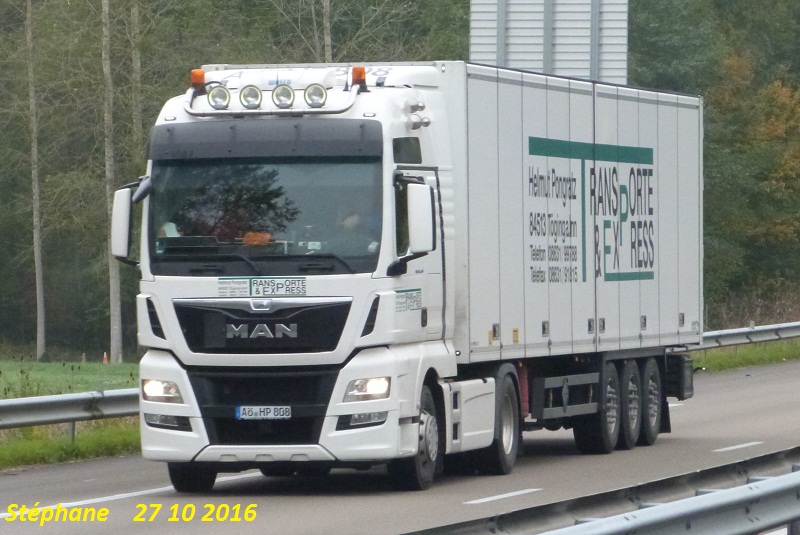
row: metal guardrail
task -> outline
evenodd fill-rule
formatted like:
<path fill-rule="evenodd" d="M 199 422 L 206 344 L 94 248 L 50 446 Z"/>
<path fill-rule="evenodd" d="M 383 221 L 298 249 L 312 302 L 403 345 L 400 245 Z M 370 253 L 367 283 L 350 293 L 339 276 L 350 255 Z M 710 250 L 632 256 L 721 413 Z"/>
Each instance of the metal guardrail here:
<path fill-rule="evenodd" d="M 413 532 L 406 535 L 534 535 L 671 535 L 682 533 L 693 535 L 743 534 L 768 533 L 772 530 L 786 526 L 788 535 L 800 535 L 800 451 L 799 447 L 677 475 L 663 479 L 551 503 L 534 506 L 492 516 Z M 767 472 L 775 477 L 756 477 Z"/>
<path fill-rule="evenodd" d="M 762 326 L 751 325 L 751 327 L 705 332 L 703 336 L 702 345 L 689 347 L 689 351 L 701 350 L 752 343 L 776 341 L 786 339 L 800 337 L 800 322 L 786 323 Z"/>
<path fill-rule="evenodd" d="M 800 465 L 794 465 L 792 474 L 750 482 L 746 485 L 712 492 L 665 504 L 649 506 L 636 511 L 596 520 L 589 521 L 574 526 L 547 532 L 543 535 L 625 535 L 633 533 L 646 533 L 650 535 L 672 535 L 678 533 L 714 535 L 723 533 L 729 535 L 759 533 L 786 526 L 788 535 L 800 535 Z"/>
<path fill-rule="evenodd" d="M 102 392 L 91 392 L 0 400 L 0 429 L 4 429 L 40 425 L 46 425 L 115 417 L 138 415 L 138 388 L 126 389 L 110 390 Z"/>

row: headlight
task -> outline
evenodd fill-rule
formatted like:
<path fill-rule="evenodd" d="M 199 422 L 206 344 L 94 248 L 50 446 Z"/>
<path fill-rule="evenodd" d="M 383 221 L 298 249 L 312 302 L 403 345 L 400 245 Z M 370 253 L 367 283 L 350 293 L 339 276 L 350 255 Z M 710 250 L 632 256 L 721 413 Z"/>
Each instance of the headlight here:
<path fill-rule="evenodd" d="M 142 389 L 143 399 L 147 401 L 171 403 L 184 403 L 178 387 L 176 383 L 170 381 L 150 380 L 142 380 Z"/>
<path fill-rule="evenodd" d="M 287 85 L 279 85 L 273 90 L 272 99 L 274 104 L 279 108 L 283 109 L 290 108 L 294 101 L 295 95 L 293 89 Z"/>
<path fill-rule="evenodd" d="M 370 400 L 385 399 L 389 397 L 390 393 L 390 377 L 379 377 L 377 378 L 360 379 L 349 382 L 343 401 L 344 402 L 365 401 Z"/>
<path fill-rule="evenodd" d="M 230 93 L 227 88 L 220 86 L 216 86 L 208 92 L 208 100 L 210 105 L 215 109 L 220 110 L 225 109 L 229 106 L 230 100 Z"/>
<path fill-rule="evenodd" d="M 249 85 L 241 89 L 239 97 L 242 105 L 247 109 L 256 109 L 260 107 L 262 100 L 262 93 L 260 89 L 253 85 Z"/>
<path fill-rule="evenodd" d="M 321 84 L 312 84 L 305 89 L 304 98 L 309 107 L 314 108 L 319 108 L 324 105 L 327 97 L 327 91 Z"/>

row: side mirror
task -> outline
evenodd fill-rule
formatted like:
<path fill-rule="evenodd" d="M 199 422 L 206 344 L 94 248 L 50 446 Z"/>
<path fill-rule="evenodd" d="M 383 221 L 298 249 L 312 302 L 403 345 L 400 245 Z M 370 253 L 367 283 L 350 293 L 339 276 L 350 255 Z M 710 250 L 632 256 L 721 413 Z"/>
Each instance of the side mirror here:
<path fill-rule="evenodd" d="M 434 197 L 432 188 L 424 184 L 408 184 L 407 194 L 409 227 L 409 253 L 414 254 L 427 253 L 435 250 L 435 234 L 434 223 L 435 219 L 434 204 Z"/>
<path fill-rule="evenodd" d="M 404 185 L 402 191 L 406 201 L 402 203 L 402 196 L 397 196 L 401 204 L 397 204 L 398 245 L 402 243 L 403 253 L 398 250 L 398 254 L 405 254 L 387 267 L 387 276 L 397 276 L 407 273 L 407 266 L 410 261 L 423 257 L 435 249 L 435 227 L 434 194 L 432 188 L 422 183 L 406 181 L 400 172 L 396 177 L 396 182 L 402 181 Z"/>
<path fill-rule="evenodd" d="M 111 251 L 113 256 L 123 263 L 135 264 L 136 262 L 129 259 L 130 247 L 130 232 L 131 218 L 132 192 L 130 188 L 126 187 L 116 191 L 113 202 L 111 228 Z"/>

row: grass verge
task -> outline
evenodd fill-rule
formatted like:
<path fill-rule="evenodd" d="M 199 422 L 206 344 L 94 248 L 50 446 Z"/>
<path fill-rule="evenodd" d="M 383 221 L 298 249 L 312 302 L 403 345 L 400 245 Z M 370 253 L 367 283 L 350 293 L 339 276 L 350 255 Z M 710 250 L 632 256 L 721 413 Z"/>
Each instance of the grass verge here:
<path fill-rule="evenodd" d="M 800 359 L 800 339 L 790 339 L 782 341 L 750 344 L 701 351 L 692 353 L 695 367 L 705 368 L 706 371 L 716 372 L 745 367 L 766 365 Z"/>
<path fill-rule="evenodd" d="M 137 416 L 110 420 L 77 423 L 75 441 L 71 439 L 68 425 L 47 426 L 0 431 L 0 470 L 27 465 L 49 464 L 75 460 L 87 459 L 134 453 L 140 451 L 140 442 Z"/>
<path fill-rule="evenodd" d="M 90 362 L 40 362 L 18 359 L 12 360 L 0 360 L 0 399 L 25 397 L 128 388 L 136 387 L 138 383 L 138 364 L 131 363 L 113 364 L 106 364 Z"/>

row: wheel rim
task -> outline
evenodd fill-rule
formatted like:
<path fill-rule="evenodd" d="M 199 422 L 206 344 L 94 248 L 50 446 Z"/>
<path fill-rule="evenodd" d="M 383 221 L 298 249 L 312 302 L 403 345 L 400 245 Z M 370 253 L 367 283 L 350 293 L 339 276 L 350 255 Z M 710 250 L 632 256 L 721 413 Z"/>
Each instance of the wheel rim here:
<path fill-rule="evenodd" d="M 641 408 L 640 403 L 639 385 L 635 379 L 631 376 L 628 386 L 628 416 L 630 429 L 635 429 L 638 422 Z"/>
<path fill-rule="evenodd" d="M 607 382 L 606 397 L 606 421 L 607 431 L 609 435 L 613 434 L 617 425 L 617 416 L 619 404 L 617 389 L 614 388 L 614 383 L 611 379 Z"/>
<path fill-rule="evenodd" d="M 427 412 L 423 411 L 420 417 L 420 438 L 419 455 L 423 457 L 423 461 L 429 461 L 434 462 L 437 460 L 439 443 L 438 424 L 435 416 Z"/>
<path fill-rule="evenodd" d="M 514 421 L 513 401 L 507 393 L 504 397 L 500 414 L 501 434 L 502 445 L 505 453 L 508 454 L 512 451 L 514 443 L 515 426 Z"/>
<path fill-rule="evenodd" d="M 648 378 L 648 398 L 647 403 L 648 415 L 649 427 L 654 428 L 658 420 L 660 408 L 660 397 L 659 386 L 653 373 Z"/>

